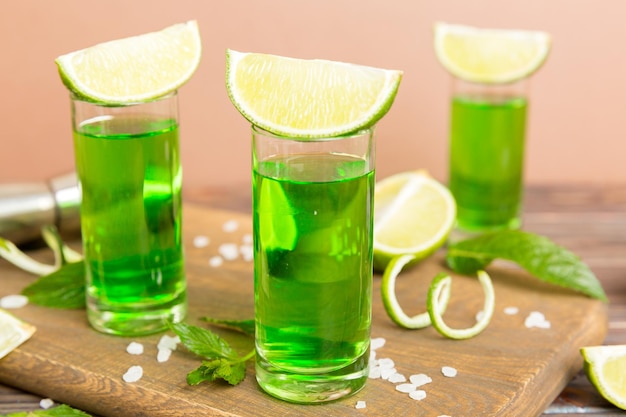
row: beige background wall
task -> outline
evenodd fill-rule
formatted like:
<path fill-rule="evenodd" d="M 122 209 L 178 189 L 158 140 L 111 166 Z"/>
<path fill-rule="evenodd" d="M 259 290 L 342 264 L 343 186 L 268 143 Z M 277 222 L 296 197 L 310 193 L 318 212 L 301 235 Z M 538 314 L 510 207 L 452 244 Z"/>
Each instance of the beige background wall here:
<path fill-rule="evenodd" d="M 471 0 L 258 0 L 254 1 L 234 0 L 116 0 L 98 1 L 76 0 L 5 0 L 0 15 L 0 125 L 0 181 L 39 179 L 74 169 L 67 93 L 60 81 L 53 61 L 56 56 L 105 41 L 156 30 L 175 23 L 197 18 L 203 41 L 203 62 L 192 80 L 181 89 L 182 149 L 186 188 L 248 183 L 249 179 L 249 126 L 229 102 L 224 85 L 224 49 L 230 48 L 242 51 L 264 52 L 303 58 L 321 58 L 403 70 L 405 74 L 395 104 L 378 126 L 378 179 L 403 170 L 425 168 L 442 181 L 447 181 L 447 138 L 449 77 L 436 61 L 432 49 L 432 23 L 437 20 L 489 27 L 539 29 L 553 33 L 553 50 L 545 66 L 532 78 L 526 168 L 528 183 L 626 183 L 624 124 L 626 117 L 626 56 L 623 45 L 626 38 L 626 2 L 619 0 Z"/>

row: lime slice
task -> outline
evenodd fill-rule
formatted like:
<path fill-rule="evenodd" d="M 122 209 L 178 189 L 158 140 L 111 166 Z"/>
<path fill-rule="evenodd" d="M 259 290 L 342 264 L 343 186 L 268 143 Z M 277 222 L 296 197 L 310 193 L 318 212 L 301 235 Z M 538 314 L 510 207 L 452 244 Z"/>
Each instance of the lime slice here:
<path fill-rule="evenodd" d="M 198 26 L 196 20 L 171 26 L 159 31 L 108 42 L 60 56 L 55 60 L 63 83 L 77 95 L 93 101 L 111 104 L 125 104 L 149 101 L 175 91 L 189 80 L 199 65 L 201 54 L 201 43 Z"/>
<path fill-rule="evenodd" d="M 453 75 L 461 79 L 472 82 L 491 83 L 508 83 L 527 77 L 539 69 L 545 61 L 550 50 L 551 38 L 549 34 L 539 31 L 529 31 L 477 28 L 468 26 L 443 23 L 439 22 L 434 25 L 434 49 L 439 62 Z"/>
<path fill-rule="evenodd" d="M 407 254 L 413 255 L 412 262 L 417 262 L 432 254 L 444 244 L 455 223 L 456 205 L 453 196 L 446 187 L 422 171 L 411 171 L 393 175 L 378 182 L 375 188 L 374 248 L 374 268 L 379 271 L 383 271 L 391 259 L 397 256 Z"/>
<path fill-rule="evenodd" d="M 605 346 L 582 347 L 581 352 L 585 362 L 584 367 L 585 371 L 589 379 L 603 397 L 617 407 L 626 410 L 626 345 L 607 345 Z"/>
<path fill-rule="evenodd" d="M 333 137 L 357 131 L 363 128 L 372 126 L 388 112 L 396 95 L 402 76 L 402 72 L 324 60 L 305 60 L 258 53 L 244 53 L 227 49 L 226 56 L 226 86 L 230 99 L 238 111 L 253 124 L 275 134 L 288 137 L 307 138 Z"/>
<path fill-rule="evenodd" d="M 0 359 L 7 355 L 24 342 L 30 338 L 35 331 L 35 327 L 17 318 L 5 310 L 0 309 Z"/>
<path fill-rule="evenodd" d="M 428 294 L 427 303 L 427 310 L 430 316 L 430 320 L 434 328 L 442 335 L 454 339 L 465 339 L 473 337 L 482 332 L 487 326 L 491 320 L 495 307 L 495 295 L 492 283 L 488 274 L 483 271 L 477 271 L 478 279 L 484 292 L 484 305 L 481 316 L 473 326 L 465 329 L 455 329 L 448 326 L 443 319 L 444 310 L 439 302 L 442 293 L 449 292 L 452 278 L 445 274 L 439 274 L 431 283 Z"/>
<path fill-rule="evenodd" d="M 392 321 L 402 327 L 409 329 L 419 329 L 427 327 L 431 324 L 430 316 L 427 311 L 411 317 L 406 314 L 397 299 L 395 286 L 397 277 L 405 266 L 414 260 L 414 255 L 402 255 L 392 259 L 385 271 L 382 278 L 381 291 L 384 308 Z M 437 299 L 439 311 L 445 311 L 448 303 L 450 294 L 449 287 L 447 287 L 440 293 L 440 297 Z"/>

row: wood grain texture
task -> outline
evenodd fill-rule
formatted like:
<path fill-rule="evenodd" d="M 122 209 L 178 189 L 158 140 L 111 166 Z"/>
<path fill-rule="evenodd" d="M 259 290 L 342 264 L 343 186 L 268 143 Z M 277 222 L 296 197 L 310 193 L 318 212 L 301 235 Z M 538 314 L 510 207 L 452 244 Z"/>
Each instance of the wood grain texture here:
<path fill-rule="evenodd" d="M 385 314 L 380 297 L 380 276 L 375 276 L 372 337 L 385 337 L 386 345 L 377 351 L 377 357 L 394 359 L 398 371 L 406 376 L 425 372 L 434 381 L 423 388 L 427 393 L 426 400 L 416 401 L 397 391 L 393 383 L 379 379 L 370 379 L 364 389 L 352 397 L 322 406 L 299 406 L 276 400 L 261 392 L 255 381 L 253 364 L 249 362 L 246 380 L 236 388 L 220 383 L 206 383 L 193 387 L 186 385 L 185 376 L 201 362 L 181 346 L 165 364 L 156 362 L 156 345 L 161 335 L 130 339 L 99 334 L 89 328 L 83 311 L 54 310 L 30 305 L 14 311 L 15 315 L 36 325 L 38 330 L 29 341 L 0 361 L 0 382 L 103 416 L 318 416 L 406 415 L 415 416 L 534 416 L 542 413 L 580 369 L 582 362 L 578 349 L 583 346 L 603 343 L 607 326 L 607 306 L 601 302 L 540 282 L 511 265 L 499 264 L 487 269 L 494 280 L 496 296 L 496 312 L 491 323 L 483 333 L 473 339 L 458 341 L 443 338 L 431 328 L 420 330 L 405 330 L 394 325 Z M 241 243 L 244 235 L 251 232 L 251 222 L 248 214 L 208 209 L 188 204 L 185 208 L 185 239 L 190 310 L 187 323 L 201 324 L 201 317 L 244 319 L 253 317 L 253 286 L 252 263 L 243 260 L 227 261 L 219 268 L 209 266 L 209 258 L 217 254 L 220 243 Z M 398 296 L 409 314 L 424 311 L 427 282 L 444 268 L 441 252 L 428 261 L 404 272 L 397 281 Z M 446 318 L 451 326 L 470 325 L 482 305 L 482 290 L 474 278 L 454 275 L 453 296 Z M 18 292 L 34 278 L 0 260 L 1 296 Z M 523 321 L 531 311 L 541 311 L 551 323 L 551 329 L 527 329 Z M 216 330 L 242 353 L 252 348 L 252 339 L 224 330 Z M 144 377 L 136 383 L 125 383 L 121 377 L 131 365 L 142 365 Z M 132 340 L 144 343 L 145 353 L 139 356 L 127 354 L 125 348 Z M 212 242 L 205 248 L 195 248 L 191 242 L 198 235 L 208 236 Z M 239 230 L 229 233 L 220 228 L 227 220 L 239 221 Z M 459 371 L 455 378 L 443 377 L 441 366 L 451 366 Z M 504 315 L 503 308 L 517 306 L 519 314 Z M 365 411 L 354 408 L 359 399 L 367 403 Z M 50 255 L 43 250 L 39 255 L 45 258 Z"/>

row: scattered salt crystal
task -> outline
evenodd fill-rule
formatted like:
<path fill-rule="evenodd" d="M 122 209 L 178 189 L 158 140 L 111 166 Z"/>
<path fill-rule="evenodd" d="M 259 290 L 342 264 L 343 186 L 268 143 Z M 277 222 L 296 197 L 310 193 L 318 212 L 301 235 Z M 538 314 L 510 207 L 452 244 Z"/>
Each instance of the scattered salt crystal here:
<path fill-rule="evenodd" d="M 514 306 L 509 306 L 511 307 L 507 307 L 504 309 L 504 313 L 508 315 L 514 315 L 518 313 L 519 312 L 519 308 Z"/>
<path fill-rule="evenodd" d="M 406 378 L 405 376 L 401 374 L 396 372 L 388 378 L 388 381 L 394 383 L 406 382 Z"/>
<path fill-rule="evenodd" d="M 126 349 L 127 353 L 134 355 L 139 355 L 143 354 L 144 350 L 144 346 L 140 343 L 136 342 L 131 342 L 127 347 Z"/>
<path fill-rule="evenodd" d="M 451 417 L 448 415 L 440 415 L 437 417 Z"/>
<path fill-rule="evenodd" d="M 385 380 L 387 380 L 393 375 L 397 373 L 397 370 L 394 368 L 381 368 L 381 378 Z"/>
<path fill-rule="evenodd" d="M 222 265 L 223 263 L 223 258 L 220 256 L 214 256 L 209 259 L 209 265 L 212 267 L 218 267 Z"/>
<path fill-rule="evenodd" d="M 477 312 L 476 316 L 475 317 L 476 321 L 480 321 L 484 315 L 484 311 L 480 310 L 482 311 Z"/>
<path fill-rule="evenodd" d="M 372 340 L 371 338 L 370 346 L 372 350 L 375 350 L 381 348 L 385 345 L 386 340 L 383 338 L 373 338 Z"/>
<path fill-rule="evenodd" d="M 235 220 L 229 220 L 222 225 L 222 230 L 225 232 L 233 232 L 237 230 L 239 226 L 239 223 Z"/>
<path fill-rule="evenodd" d="M 377 379 L 381 378 L 381 368 L 377 366 L 370 368 L 368 377 L 371 379 Z"/>
<path fill-rule="evenodd" d="M 244 234 L 242 238 L 242 242 L 245 244 L 253 244 L 253 238 L 252 234 L 246 233 L 248 234 Z"/>
<path fill-rule="evenodd" d="M 239 255 L 239 249 L 237 245 L 233 243 L 224 243 L 219 246 L 218 251 L 221 256 L 226 260 L 236 260 Z"/>
<path fill-rule="evenodd" d="M 382 358 L 378 360 L 378 366 L 379 366 L 383 369 L 387 368 L 387 369 L 396 367 L 395 366 L 395 364 L 393 360 L 389 358 Z"/>
<path fill-rule="evenodd" d="M 447 377 L 454 377 L 457 375 L 457 371 L 456 369 L 452 367 L 445 366 L 441 368 L 441 370 L 442 374 Z"/>
<path fill-rule="evenodd" d="M 254 254 L 253 247 L 252 245 L 242 245 L 238 248 L 245 262 L 246 261 L 252 261 L 253 259 Z"/>
<path fill-rule="evenodd" d="M 44 398 L 46 399 L 41 399 L 39 404 L 40 408 L 44 409 L 48 409 L 52 407 L 54 405 L 54 401 L 53 400 L 49 398 Z"/>
<path fill-rule="evenodd" d="M 168 361 L 172 353 L 172 349 L 162 347 L 158 349 L 157 358 L 157 362 L 162 363 Z"/>
<path fill-rule="evenodd" d="M 530 328 L 536 327 L 537 328 L 547 329 L 551 327 L 551 323 L 545 318 L 544 314 L 533 310 L 525 320 L 525 327 Z"/>
<path fill-rule="evenodd" d="M 395 389 L 400 392 L 407 393 L 409 393 L 415 391 L 417 387 L 413 384 L 409 383 L 405 383 L 397 385 L 396 385 Z"/>
<path fill-rule="evenodd" d="M 130 383 L 139 381 L 140 380 L 143 374 L 143 368 L 140 366 L 135 365 L 137 366 L 131 366 L 123 376 L 123 380 Z"/>
<path fill-rule="evenodd" d="M 356 409 L 365 409 L 366 407 L 366 402 L 364 401 L 357 401 L 356 405 L 355 406 Z"/>
<path fill-rule="evenodd" d="M 176 350 L 177 346 L 180 342 L 180 337 L 176 336 L 163 335 L 160 339 L 157 345 L 158 350 L 159 349 L 165 349 Z"/>
<path fill-rule="evenodd" d="M 410 398 L 420 401 L 426 398 L 426 392 L 423 390 L 416 390 L 414 391 L 409 393 Z"/>
<path fill-rule="evenodd" d="M 0 308 L 10 309 L 14 309 L 21 308 L 28 304 L 28 299 L 26 296 L 17 294 L 15 295 L 8 295 L 0 298 Z"/>
<path fill-rule="evenodd" d="M 209 245 L 210 241 L 210 239 L 206 236 L 200 235 L 193 238 L 193 246 L 197 248 L 203 248 Z"/>
<path fill-rule="evenodd" d="M 409 376 L 409 381 L 417 387 L 418 387 L 432 382 L 432 378 L 431 378 L 425 374 L 417 374 Z"/>

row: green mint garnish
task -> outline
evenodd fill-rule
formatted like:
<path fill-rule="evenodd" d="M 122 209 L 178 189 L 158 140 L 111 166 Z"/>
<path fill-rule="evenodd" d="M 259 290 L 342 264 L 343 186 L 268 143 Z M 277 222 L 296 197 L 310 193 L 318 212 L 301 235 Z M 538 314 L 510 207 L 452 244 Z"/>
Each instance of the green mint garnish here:
<path fill-rule="evenodd" d="M 220 379 L 224 380 L 232 385 L 237 385 L 245 379 L 246 361 L 254 357 L 254 350 L 244 356 L 240 356 L 224 339 L 207 329 L 183 323 L 170 324 L 171 329 L 177 334 L 187 349 L 199 356 L 204 358 L 202 365 L 187 375 L 187 381 L 189 385 L 196 385 L 204 381 L 214 381 Z"/>
<path fill-rule="evenodd" d="M 446 262 L 451 269 L 459 273 L 472 274 L 479 270 L 483 269 L 495 259 L 501 259 L 514 262 L 531 274 L 541 280 L 580 292 L 591 297 L 607 302 L 607 297 L 600 283 L 588 266 L 584 263 L 572 252 L 558 245 L 546 237 L 541 236 L 527 232 L 517 230 L 490 233 L 452 244 L 448 248 Z"/>
<path fill-rule="evenodd" d="M 11 413 L 4 416 L 5 417 L 90 417 L 90 415 L 79 410 L 70 407 L 66 405 L 60 405 L 55 407 L 47 409 L 22 412 Z"/>
<path fill-rule="evenodd" d="M 22 290 L 22 294 L 28 297 L 29 301 L 40 306 L 69 309 L 79 309 L 85 307 L 85 290 L 84 261 L 68 263 L 51 273 L 40 278 Z"/>

